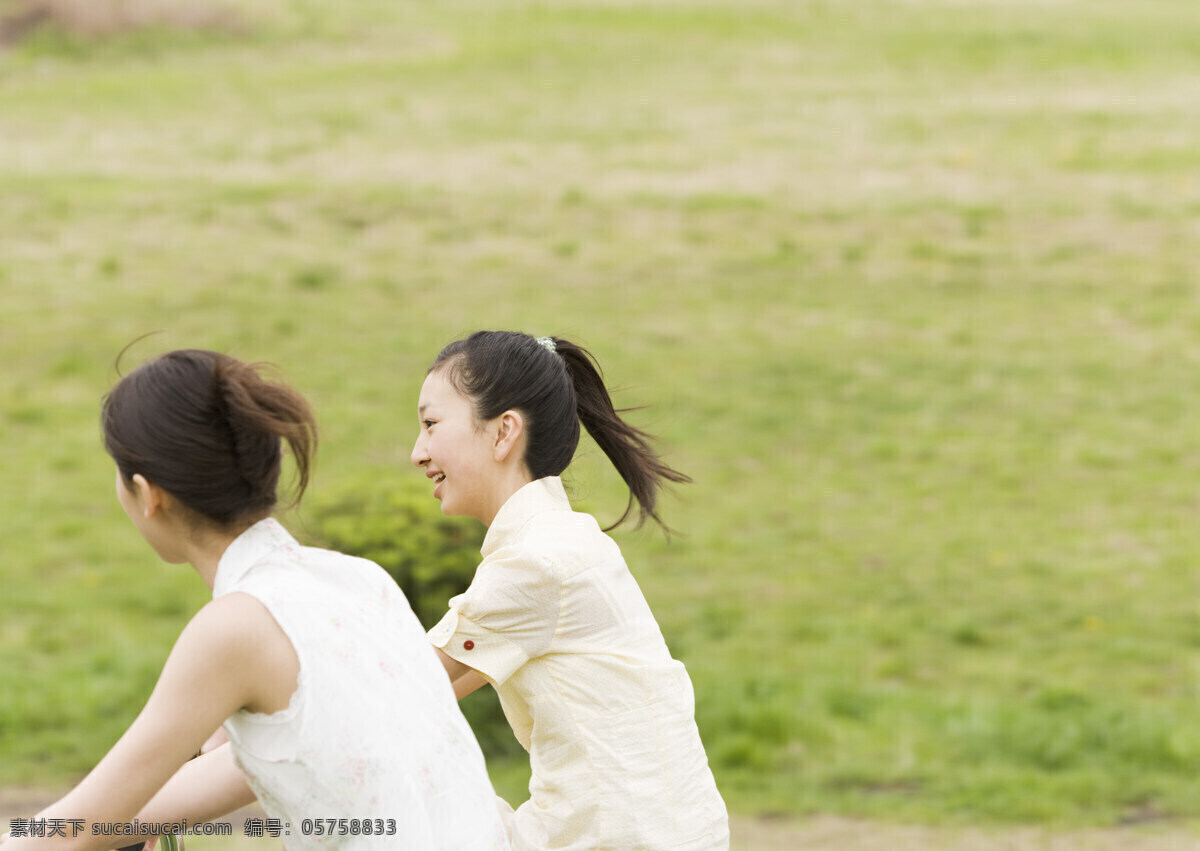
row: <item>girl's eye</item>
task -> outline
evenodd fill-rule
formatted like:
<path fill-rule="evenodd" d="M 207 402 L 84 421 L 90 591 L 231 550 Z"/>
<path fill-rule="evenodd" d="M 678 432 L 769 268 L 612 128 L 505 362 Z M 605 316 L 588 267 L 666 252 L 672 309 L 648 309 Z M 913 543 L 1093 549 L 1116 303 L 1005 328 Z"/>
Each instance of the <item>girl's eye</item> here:
<path fill-rule="evenodd" d="M 430 428 L 434 425 L 434 421 L 430 420 L 424 420 L 422 424 L 426 429 Z"/>

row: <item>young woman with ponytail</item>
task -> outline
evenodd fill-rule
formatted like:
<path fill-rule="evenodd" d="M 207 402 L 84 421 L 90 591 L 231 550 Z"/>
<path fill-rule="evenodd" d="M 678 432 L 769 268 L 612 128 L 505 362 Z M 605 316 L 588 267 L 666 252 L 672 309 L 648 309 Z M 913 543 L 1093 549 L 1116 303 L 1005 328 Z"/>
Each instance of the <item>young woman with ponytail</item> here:
<path fill-rule="evenodd" d="M 257 800 L 278 821 L 288 849 L 505 849 L 508 844 L 480 749 L 459 709 L 441 667 L 403 593 L 378 564 L 342 554 L 300 546 L 274 518 L 283 442 L 287 441 L 298 473 L 298 500 L 308 481 L 316 440 L 315 420 L 303 398 L 282 384 L 264 380 L 255 367 L 211 351 L 183 350 L 165 354 L 125 375 L 103 402 L 102 425 L 105 446 L 115 462 L 118 501 L 145 539 L 168 564 L 190 563 L 215 597 L 194 616 L 180 635 L 142 712 L 99 764 L 73 791 L 38 815 L 34 823 L 61 825 L 61 833 L 5 839 L 0 849 L 106 849 L 130 843 L 129 825 L 203 823 Z M 227 741 L 190 760 L 221 726 Z"/>
<path fill-rule="evenodd" d="M 531 759 L 530 800 L 516 810 L 508 824 L 514 849 L 725 849 L 729 843 L 727 817 L 695 725 L 693 688 L 683 665 L 671 657 L 657 623 L 618 548 L 592 516 L 572 511 L 559 476 L 572 460 L 583 425 L 616 467 L 631 492 L 622 522 L 633 510 L 660 523 L 655 498 L 663 483 L 689 481 L 658 458 L 646 434 L 624 422 L 614 408 L 595 361 L 587 351 L 564 338 L 536 338 L 520 333 L 483 331 L 446 346 L 431 366 L 418 399 L 419 434 L 410 459 L 431 479 L 444 514 L 472 516 L 488 526 L 479 567 L 467 592 L 450 600 L 448 614 L 428 633 L 460 698 L 488 682 L 497 689 L 508 720 Z"/>

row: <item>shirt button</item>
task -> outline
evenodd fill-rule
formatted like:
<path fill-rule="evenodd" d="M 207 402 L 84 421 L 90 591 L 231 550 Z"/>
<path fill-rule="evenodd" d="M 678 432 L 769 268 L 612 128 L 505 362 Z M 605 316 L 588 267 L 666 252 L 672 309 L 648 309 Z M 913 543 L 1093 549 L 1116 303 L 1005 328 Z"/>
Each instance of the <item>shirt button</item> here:
<path fill-rule="evenodd" d="M 471 640 L 466 640 L 463 645 L 464 649 L 468 651 L 472 650 L 476 644 Z"/>

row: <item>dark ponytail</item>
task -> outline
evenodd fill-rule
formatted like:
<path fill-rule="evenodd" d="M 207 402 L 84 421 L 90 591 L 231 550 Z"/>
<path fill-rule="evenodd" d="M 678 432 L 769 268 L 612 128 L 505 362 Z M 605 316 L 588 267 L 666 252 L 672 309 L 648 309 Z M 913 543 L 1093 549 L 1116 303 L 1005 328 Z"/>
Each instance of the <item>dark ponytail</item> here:
<path fill-rule="evenodd" d="M 620 525 L 631 513 L 635 498 L 639 507 L 639 528 L 648 516 L 660 525 L 664 525 L 656 511 L 657 495 L 665 480 L 677 483 L 691 482 L 689 477 L 664 463 L 651 446 L 652 436 L 624 421 L 619 415 L 631 409 L 615 409 L 596 360 L 586 349 L 560 338 L 552 338 L 558 354 L 562 357 L 572 378 L 579 418 L 591 436 L 613 464 L 629 488 L 630 496 L 624 513 L 612 526 Z"/>
<path fill-rule="evenodd" d="M 471 400 L 477 420 L 488 421 L 508 410 L 520 410 L 526 422 L 526 464 L 534 478 L 560 475 L 571 462 L 579 441 L 581 422 L 620 474 L 631 492 L 624 514 L 608 529 L 618 526 L 629 517 L 637 501 L 640 527 L 648 517 L 664 526 L 656 511 L 657 496 L 666 481 L 686 483 L 691 479 L 663 463 L 651 446 L 652 437 L 622 420 L 619 414 L 629 409 L 615 410 L 596 360 L 586 349 L 562 338 L 536 338 L 517 332 L 480 331 L 447 346 L 437 357 L 429 372 L 442 371 L 459 392 Z"/>
<path fill-rule="evenodd" d="M 317 441 L 315 420 L 305 399 L 286 385 L 263 380 L 257 365 L 245 364 L 229 356 L 205 350 L 179 350 L 168 353 L 133 370 L 118 383 L 104 400 L 101 419 L 105 445 L 127 483 L 137 473 L 168 492 L 186 507 L 217 527 L 228 528 L 267 516 L 275 506 L 282 463 L 282 440 L 289 444 L 297 469 L 296 502 L 306 489 Z"/>

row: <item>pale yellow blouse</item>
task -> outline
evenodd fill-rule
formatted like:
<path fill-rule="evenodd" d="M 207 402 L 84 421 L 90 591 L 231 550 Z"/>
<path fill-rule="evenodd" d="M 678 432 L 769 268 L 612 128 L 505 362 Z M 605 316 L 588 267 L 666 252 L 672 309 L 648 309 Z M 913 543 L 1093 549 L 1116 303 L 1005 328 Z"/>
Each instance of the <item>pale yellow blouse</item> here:
<path fill-rule="evenodd" d="M 549 476 L 526 485 L 506 502 L 489 528 L 482 549 L 483 559 L 467 592 L 451 599 L 449 612 L 429 633 L 431 642 L 452 657 L 482 673 L 497 690 L 509 723 L 531 759 L 530 799 L 515 811 L 513 849 L 726 849 L 729 843 L 727 818 L 694 721 L 694 692 L 683 664 L 671 658 L 658 625 L 614 541 L 600 530 L 593 516 L 572 511 L 560 479 Z"/>

